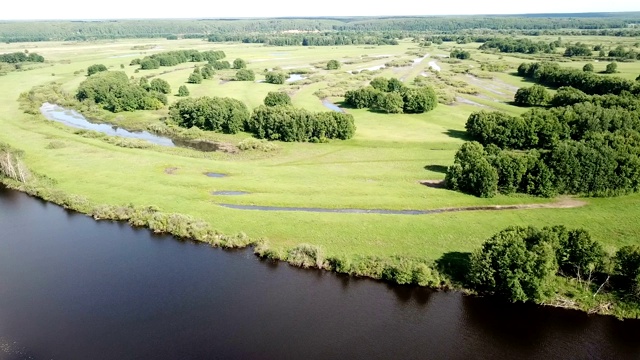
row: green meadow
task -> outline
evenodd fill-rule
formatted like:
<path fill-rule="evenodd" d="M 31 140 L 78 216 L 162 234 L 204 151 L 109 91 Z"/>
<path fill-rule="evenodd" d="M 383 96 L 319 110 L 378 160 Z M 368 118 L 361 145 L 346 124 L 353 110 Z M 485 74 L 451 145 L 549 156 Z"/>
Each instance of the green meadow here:
<path fill-rule="evenodd" d="M 153 205 L 165 212 L 186 214 L 205 221 L 224 234 L 246 233 L 252 239 L 267 239 L 272 248 L 286 250 L 303 243 L 319 246 L 329 256 L 411 257 L 432 261 L 447 253 L 472 251 L 491 235 L 510 225 L 563 225 L 588 229 L 609 251 L 636 242 L 640 235 L 640 194 L 610 198 L 586 198 L 586 206 L 571 208 L 549 208 L 494 211 L 472 211 L 422 215 L 395 215 L 236 210 L 219 206 L 223 204 L 361 209 L 419 210 L 488 205 L 552 203 L 557 200 L 520 196 L 502 196 L 484 199 L 419 183 L 425 180 L 442 180 L 464 138 L 464 124 L 470 113 L 480 110 L 502 110 L 516 114 L 527 110 L 510 105 L 517 88 L 531 84 L 513 74 L 522 61 L 538 61 L 539 57 L 479 52 L 477 43 L 458 45 L 452 42 L 423 48 L 407 40 L 396 46 L 270 47 L 256 44 L 212 43 L 199 40 L 142 39 L 88 42 L 51 42 L 0 44 L 0 53 L 28 50 L 45 56 L 46 62 L 0 76 L 0 140 L 24 152 L 24 162 L 35 173 L 47 176 L 56 190 L 84 197 L 94 204 L 126 205 Z M 276 143 L 278 149 L 272 152 L 202 153 L 191 149 L 154 147 L 143 149 L 125 148 L 75 134 L 75 130 L 19 110 L 18 96 L 33 87 L 55 81 L 72 94 L 86 77 L 86 69 L 93 64 L 103 64 L 113 71 L 125 71 L 129 77 L 155 76 L 170 82 L 173 94 L 185 83 L 191 96 L 219 96 L 239 99 L 251 109 L 260 105 L 268 92 L 281 90 L 290 93 L 294 105 L 313 111 L 327 111 L 318 95 L 340 105 L 344 91 L 362 86 L 375 76 L 396 77 L 410 85 L 417 77 L 436 88 L 443 101 L 434 111 L 422 114 L 383 114 L 365 110 L 345 109 L 354 116 L 357 128 L 355 137 L 345 141 L 332 140 L 326 143 Z M 137 67 L 128 65 L 135 58 L 176 49 L 223 50 L 229 62 L 242 57 L 261 81 L 265 69 L 305 69 L 307 79 L 282 85 L 232 81 L 235 70 L 222 70 L 200 84 L 186 84 L 195 63 L 136 72 Z M 112 114 L 104 113 L 102 120 L 133 130 L 142 130 L 168 116 L 167 110 Z M 634 80 L 640 73 L 640 62 L 619 63 L 619 75 Z M 578 41 L 593 43 L 631 42 L 635 39 L 563 37 L 563 41 Z M 456 62 L 445 58 L 454 46 L 471 51 L 472 59 Z M 396 60 L 414 60 L 424 58 L 410 66 L 360 72 Z M 217 140 L 237 144 L 250 134 L 214 135 Z M 344 63 L 339 70 L 326 70 L 321 66 L 333 58 Z M 483 64 L 504 64 L 505 70 L 498 72 L 482 70 Z M 211 195 L 215 191 L 244 191 L 250 194 L 239 196 Z M 561 66 L 581 68 L 585 61 L 566 61 Z M 207 178 L 206 171 L 229 175 L 223 178 Z M 606 63 L 593 63 L 597 71 L 604 70 Z M 438 73 L 429 68 L 434 64 L 442 69 Z M 171 94 L 169 103 L 179 99 Z"/>

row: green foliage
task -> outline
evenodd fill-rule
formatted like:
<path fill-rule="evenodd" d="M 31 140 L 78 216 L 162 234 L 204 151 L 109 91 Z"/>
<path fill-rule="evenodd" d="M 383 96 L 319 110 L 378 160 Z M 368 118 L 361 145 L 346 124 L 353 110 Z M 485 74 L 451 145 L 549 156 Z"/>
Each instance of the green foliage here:
<path fill-rule="evenodd" d="M 208 64 L 206 64 L 201 70 L 201 74 L 204 80 L 205 79 L 211 79 L 215 73 L 215 71 L 212 65 Z"/>
<path fill-rule="evenodd" d="M 610 74 L 616 73 L 617 71 L 617 64 L 616 62 L 612 62 L 612 63 L 607 64 L 605 71 L 605 73 Z"/>
<path fill-rule="evenodd" d="M 426 86 L 418 88 L 408 88 L 399 80 L 395 78 L 389 78 L 377 77 L 372 79 L 369 86 L 364 87 L 354 90 L 350 90 L 345 93 L 345 103 L 354 108 L 369 108 L 390 113 L 422 113 L 432 110 L 437 106 L 438 98 L 433 88 Z"/>
<path fill-rule="evenodd" d="M 221 61 L 217 60 L 209 63 L 215 70 L 220 70 L 229 69 L 231 68 L 231 64 L 227 61 Z"/>
<path fill-rule="evenodd" d="M 315 113 L 289 106 L 261 106 L 253 110 L 252 116 L 245 126 L 245 130 L 251 133 L 259 139 L 276 140 L 288 142 L 298 141 L 302 142 L 309 141 L 321 141 L 325 139 L 339 139 L 344 140 L 353 137 L 355 130 L 354 120 L 351 115 L 332 111 Z"/>
<path fill-rule="evenodd" d="M 339 61 L 335 60 L 329 60 L 326 66 L 327 70 L 336 70 L 340 69 L 341 65 L 341 64 Z"/>
<path fill-rule="evenodd" d="M 583 71 L 586 72 L 592 72 L 594 71 L 594 67 L 593 64 L 589 63 L 588 63 L 583 66 Z"/>
<path fill-rule="evenodd" d="M 178 90 L 178 96 L 181 97 L 186 97 L 190 95 L 190 93 L 186 85 L 181 85 Z"/>
<path fill-rule="evenodd" d="M 476 142 L 465 142 L 456 154 L 453 165 L 448 168 L 445 180 L 447 188 L 460 191 L 482 197 L 493 197 L 497 193 L 498 181 L 498 173 L 491 165 L 487 159 L 487 155 L 482 145 Z"/>
<path fill-rule="evenodd" d="M 313 245 L 305 244 L 301 244 L 288 251 L 287 256 L 287 261 L 294 266 L 298 266 L 306 268 L 312 267 L 323 268 L 324 260 L 324 254 L 322 250 L 318 247 Z"/>
<path fill-rule="evenodd" d="M 459 59 L 464 60 L 472 58 L 470 52 L 465 50 L 459 49 L 454 49 L 450 54 L 450 58 L 455 59 Z"/>
<path fill-rule="evenodd" d="M 149 86 L 148 90 L 158 92 L 164 94 L 169 94 L 171 93 L 171 89 L 170 84 L 166 81 L 162 79 L 158 78 L 153 78 L 149 84 Z"/>
<path fill-rule="evenodd" d="M 283 72 L 277 71 L 269 71 L 265 76 L 265 80 L 267 83 L 276 84 L 284 84 L 287 78 L 287 74 Z"/>
<path fill-rule="evenodd" d="M 590 72 L 585 72 L 578 69 L 566 69 L 560 68 L 557 63 L 542 62 L 537 63 L 522 63 L 518 68 L 518 75 L 531 79 L 540 84 L 552 87 L 570 86 L 580 90 L 590 95 L 597 94 L 611 94 L 618 95 L 624 92 L 629 92 L 637 95 L 640 94 L 640 88 L 633 81 L 617 77 L 607 76 L 603 76 Z M 617 65 L 611 66 L 617 68 Z"/>
<path fill-rule="evenodd" d="M 614 259 L 615 272 L 621 279 L 620 283 L 621 283 L 620 287 L 625 291 L 629 292 L 636 296 L 640 295 L 640 246 L 634 245 L 626 246 L 619 249 L 616 253 Z"/>
<path fill-rule="evenodd" d="M 249 118 L 249 112 L 246 106 L 238 100 L 229 98 L 209 97 L 196 98 L 198 99 L 190 98 L 181 99 L 169 107 L 170 117 L 176 124 L 187 128 L 196 127 L 200 129 L 230 134 L 234 134 L 242 130 L 244 124 Z"/>
<path fill-rule="evenodd" d="M 263 103 L 267 106 L 292 105 L 291 100 L 291 99 L 289 95 L 287 93 L 283 92 L 269 92 L 265 98 Z"/>
<path fill-rule="evenodd" d="M 234 60 L 233 65 L 233 69 L 245 69 L 247 65 L 245 61 L 246 60 L 240 59 L 242 58 L 238 58 Z"/>
<path fill-rule="evenodd" d="M 518 89 L 514 97 L 514 101 L 516 105 L 521 106 L 542 106 L 547 104 L 551 97 L 545 87 L 536 84 L 528 88 L 522 88 Z"/>
<path fill-rule="evenodd" d="M 601 244 L 591 238 L 590 234 L 585 229 L 578 229 L 569 231 L 563 227 L 555 227 L 553 230 L 558 239 L 558 249 L 556 252 L 556 256 L 559 267 L 559 271 L 566 276 L 570 276 L 579 278 L 586 277 L 591 277 L 591 274 L 603 270 L 606 255 Z"/>
<path fill-rule="evenodd" d="M 197 50 L 177 50 L 175 51 L 163 52 L 151 55 L 141 59 L 134 59 L 131 63 L 131 65 L 140 65 L 142 69 L 156 69 L 162 66 L 173 66 L 187 62 L 215 61 L 223 58 L 226 56 L 223 51 L 216 51 L 212 50 L 201 52 Z"/>
<path fill-rule="evenodd" d="M 591 47 L 586 44 L 579 43 L 575 43 L 577 44 L 567 46 L 565 49 L 564 55 L 565 57 L 584 56 L 591 56 L 592 52 Z"/>
<path fill-rule="evenodd" d="M 572 87 L 562 87 L 558 89 L 549 102 L 552 107 L 570 106 L 578 103 L 590 101 L 591 97 L 583 92 L 579 90 Z"/>
<path fill-rule="evenodd" d="M 478 48 L 481 50 L 486 50 L 495 49 L 505 53 L 517 53 L 534 54 L 540 52 L 548 53 L 553 52 L 555 45 L 552 43 L 545 43 L 541 41 L 537 42 L 533 42 L 532 40 L 525 38 L 521 39 L 507 38 L 495 38 L 487 41 Z"/>
<path fill-rule="evenodd" d="M 238 148 L 243 151 L 255 150 L 265 152 L 270 152 L 278 149 L 277 145 L 264 139 L 257 139 L 250 137 L 252 138 L 247 138 L 238 143 Z"/>
<path fill-rule="evenodd" d="M 255 81 L 255 74 L 253 70 L 247 69 L 241 69 L 236 72 L 235 79 L 238 81 Z"/>
<path fill-rule="evenodd" d="M 0 54 L 0 63 L 4 63 L 17 64 L 27 62 L 44 62 L 44 57 L 35 53 L 16 52 L 14 53 Z"/>
<path fill-rule="evenodd" d="M 162 108 L 166 102 L 166 97 L 159 96 L 159 93 L 149 92 L 144 88 L 139 85 L 130 83 L 129 80 L 124 72 L 111 72 L 107 71 L 97 73 L 89 77 L 79 85 L 76 97 L 79 101 L 92 101 L 103 106 L 103 108 L 112 112 L 143 110 L 156 110 Z"/>
<path fill-rule="evenodd" d="M 160 66 L 160 62 L 154 59 L 149 58 L 145 58 L 147 59 L 144 59 L 139 62 L 141 71 L 142 70 L 147 70 L 158 69 Z"/>
<path fill-rule="evenodd" d="M 203 79 L 202 75 L 198 72 L 195 72 L 191 73 L 187 81 L 187 83 L 194 84 L 200 84 L 203 80 Z"/>
<path fill-rule="evenodd" d="M 557 268 L 557 264 L 553 246 L 536 228 L 510 227 L 493 236 L 485 242 L 480 250 L 473 253 L 470 260 L 470 268 L 468 276 L 468 280 L 472 287 L 479 291 L 493 294 L 514 301 L 540 301 L 544 299 Z"/>
<path fill-rule="evenodd" d="M 107 67 L 105 65 L 101 64 L 95 64 L 90 66 L 89 66 L 87 70 L 87 76 L 90 76 L 96 73 L 104 71 L 107 71 Z"/>

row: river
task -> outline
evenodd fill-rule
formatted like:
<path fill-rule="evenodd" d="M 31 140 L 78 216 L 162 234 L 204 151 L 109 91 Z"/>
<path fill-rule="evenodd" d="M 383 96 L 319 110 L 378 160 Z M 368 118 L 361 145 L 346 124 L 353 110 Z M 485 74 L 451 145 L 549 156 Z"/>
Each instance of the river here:
<path fill-rule="evenodd" d="M 466 297 L 454 292 L 440 292 L 336 275 L 325 271 L 297 269 L 282 263 L 276 264 L 260 260 L 248 250 L 227 251 L 159 235 L 121 223 L 94 220 L 0 186 L 0 359 L 195 359 L 218 358 L 271 359 L 280 358 L 429 359 L 637 359 L 640 355 L 640 322 L 530 305 L 516 305 L 485 298 Z"/>

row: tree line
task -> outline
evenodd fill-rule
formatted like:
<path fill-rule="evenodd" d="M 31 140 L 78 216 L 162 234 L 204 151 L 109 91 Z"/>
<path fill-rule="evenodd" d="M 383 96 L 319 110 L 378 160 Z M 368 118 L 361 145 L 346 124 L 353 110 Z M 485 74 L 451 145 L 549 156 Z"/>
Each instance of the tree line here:
<path fill-rule="evenodd" d="M 353 137 L 355 130 L 354 121 L 352 115 L 335 112 L 312 112 L 291 106 L 288 95 L 281 93 L 269 93 L 265 99 L 265 104 L 253 110 L 251 114 L 243 103 L 235 99 L 214 97 L 188 98 L 180 100 L 170 106 L 170 119 L 180 126 L 187 127 L 197 127 L 204 130 L 233 134 L 242 131 L 249 132 L 259 139 L 278 140 L 288 142 L 320 142 L 329 139 L 339 139 L 344 140 Z"/>
<path fill-rule="evenodd" d="M 436 94 L 432 87 L 409 88 L 396 78 L 390 78 L 376 77 L 371 81 L 369 86 L 364 87 L 354 90 L 350 90 L 345 93 L 345 103 L 351 107 L 360 109 L 367 108 L 378 111 L 383 111 L 387 113 L 423 113 L 434 109 L 437 105 L 438 101 Z"/>
<path fill-rule="evenodd" d="M 557 194 L 577 194 L 593 196 L 610 196 L 640 191 L 640 99 L 629 94 L 617 95 L 587 95 L 575 89 L 565 87 L 560 89 L 550 102 L 559 106 L 547 109 L 534 108 L 517 117 L 500 112 L 479 111 L 470 115 L 466 124 L 467 133 L 473 141 L 464 144 L 455 156 L 454 163 L 447 171 L 446 184 L 448 188 L 484 197 L 490 197 L 499 192 L 507 194 L 517 192 L 541 196 L 553 196 Z"/>
<path fill-rule="evenodd" d="M 518 68 L 518 75 L 532 80 L 540 84 L 552 87 L 558 87 L 569 86 L 580 90 L 589 95 L 596 94 L 613 94 L 617 95 L 625 91 L 636 95 L 640 95 L 640 83 L 619 77 L 611 76 L 601 76 L 589 71 L 584 71 L 577 69 L 573 69 L 561 68 L 557 63 L 547 62 L 537 62 L 533 63 L 522 63 Z"/>
<path fill-rule="evenodd" d="M 187 62 L 213 62 L 225 58 L 226 54 L 222 51 L 208 50 L 210 51 L 186 50 L 178 50 L 176 51 L 163 52 L 140 58 L 136 58 L 131 61 L 130 65 L 139 65 L 142 70 L 156 69 L 162 66 L 173 66 Z"/>
<path fill-rule="evenodd" d="M 539 228 L 531 227 L 509 227 L 496 234 L 484 242 L 482 246 L 471 255 L 466 279 L 470 287 L 481 293 L 488 293 L 513 301 L 533 301 L 540 302 L 553 297 L 557 291 L 556 281 L 557 277 L 572 279 L 584 285 L 593 296 L 604 290 L 618 294 L 618 298 L 626 297 L 637 303 L 640 298 L 640 247 L 635 245 L 622 247 L 612 256 L 605 252 L 602 245 L 591 237 L 589 233 L 582 229 L 568 229 L 562 226 Z"/>
<path fill-rule="evenodd" d="M 45 61 L 44 57 L 36 53 L 15 52 L 13 53 L 0 54 L 0 62 L 15 64 L 26 62 L 43 62 Z"/>

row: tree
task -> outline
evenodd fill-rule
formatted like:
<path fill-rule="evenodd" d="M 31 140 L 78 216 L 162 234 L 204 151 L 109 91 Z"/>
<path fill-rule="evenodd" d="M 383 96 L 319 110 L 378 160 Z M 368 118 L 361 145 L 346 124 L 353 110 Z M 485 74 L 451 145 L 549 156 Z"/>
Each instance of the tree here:
<path fill-rule="evenodd" d="M 164 94 L 169 94 L 171 93 L 171 89 L 170 85 L 166 80 L 158 78 L 154 78 L 149 84 L 148 90 L 153 91 L 155 91 Z"/>
<path fill-rule="evenodd" d="M 637 81 L 640 81 L 640 76 L 639 74 L 638 77 L 637 76 L 635 80 Z"/>
<path fill-rule="evenodd" d="M 416 89 L 405 89 L 402 94 L 404 103 L 403 111 L 406 113 L 423 113 L 432 110 L 437 106 L 438 100 L 435 91 L 429 86 Z"/>
<path fill-rule="evenodd" d="M 210 63 L 215 70 L 231 69 L 231 65 L 228 61 L 224 61 L 216 60 L 212 62 L 210 62 Z"/>
<path fill-rule="evenodd" d="M 614 259 L 614 265 L 616 273 L 621 278 L 622 286 L 625 290 L 629 290 L 636 295 L 640 294 L 640 246 L 634 245 L 621 247 L 616 253 Z"/>
<path fill-rule="evenodd" d="M 387 78 L 381 77 L 376 77 L 371 80 L 370 85 L 372 87 L 377 90 L 385 92 L 387 92 L 389 87 L 389 81 Z"/>
<path fill-rule="evenodd" d="M 593 64 L 589 63 L 588 63 L 583 66 L 583 71 L 586 72 L 592 72 L 594 71 L 594 67 Z"/>
<path fill-rule="evenodd" d="M 158 69 L 160 66 L 160 62 L 154 59 L 148 58 L 146 58 L 141 61 L 140 62 L 140 69 L 145 70 Z"/>
<path fill-rule="evenodd" d="M 148 91 L 149 89 L 149 83 L 148 78 L 147 78 L 143 76 L 143 77 L 140 78 L 139 82 L 139 86 L 143 88 Z"/>
<path fill-rule="evenodd" d="M 471 55 L 469 51 L 465 51 L 461 49 L 454 49 L 450 54 L 450 58 L 456 59 L 460 59 L 462 60 L 471 58 Z"/>
<path fill-rule="evenodd" d="M 255 74 L 253 70 L 247 69 L 241 69 L 236 72 L 236 76 L 235 77 L 237 81 L 254 81 L 255 79 Z"/>
<path fill-rule="evenodd" d="M 498 173 L 491 165 L 487 159 L 487 155 L 483 147 L 479 142 L 465 142 L 455 156 L 454 164 L 448 168 L 445 180 L 445 185 L 450 189 L 457 190 L 480 197 L 493 197 L 497 193 L 498 181 Z"/>
<path fill-rule="evenodd" d="M 388 84 L 387 91 L 390 92 L 401 92 L 405 87 L 403 83 L 403 82 L 396 78 L 391 78 L 388 80 Z"/>
<path fill-rule="evenodd" d="M 284 84 L 287 78 L 287 76 L 285 73 L 277 71 L 271 71 L 267 73 L 265 77 L 265 81 L 268 83 L 275 84 Z"/>
<path fill-rule="evenodd" d="M 617 71 L 617 64 L 616 62 L 612 62 L 612 63 L 607 64 L 606 68 L 605 73 L 610 74 L 616 73 Z"/>
<path fill-rule="evenodd" d="M 190 93 L 186 85 L 181 85 L 178 90 L 178 96 L 181 97 L 186 97 L 190 95 Z"/>
<path fill-rule="evenodd" d="M 234 60 L 233 65 L 233 69 L 242 69 L 246 68 L 246 64 L 245 60 L 241 59 L 242 58 L 238 58 Z"/>
<path fill-rule="evenodd" d="M 556 271 L 557 267 L 553 246 L 543 238 L 537 229 L 521 227 L 510 227 L 493 236 L 485 242 L 480 250 L 473 253 L 470 259 L 470 268 L 468 276 L 468 281 L 476 290 L 497 295 L 512 301 L 538 301 L 543 300 Z"/>
<path fill-rule="evenodd" d="M 187 81 L 188 83 L 195 84 L 199 84 L 201 83 L 203 79 L 201 74 L 198 72 L 193 72 L 189 77 Z"/>
<path fill-rule="evenodd" d="M 550 98 L 549 94 L 545 87 L 536 84 L 528 88 L 522 88 L 518 89 L 514 97 L 514 101 L 516 105 L 521 106 L 539 106 L 546 105 Z"/>
<path fill-rule="evenodd" d="M 208 79 L 212 78 L 215 73 L 215 72 L 212 65 L 208 64 L 206 64 L 200 71 L 203 78 L 204 79 Z"/>
<path fill-rule="evenodd" d="M 329 60 L 326 66 L 327 70 L 336 70 L 340 68 L 341 67 L 341 63 L 339 61 L 335 60 Z"/>
<path fill-rule="evenodd" d="M 96 73 L 100 72 L 107 71 L 107 67 L 105 65 L 101 64 L 95 64 L 90 66 L 89 66 L 87 70 L 87 76 L 90 76 Z"/>
<path fill-rule="evenodd" d="M 403 113 L 404 104 L 403 97 L 398 93 L 393 93 L 384 93 L 377 97 L 376 103 L 374 107 L 380 110 L 384 111 L 388 113 Z"/>
<path fill-rule="evenodd" d="M 291 104 L 291 99 L 289 95 L 287 93 L 283 92 L 269 92 L 265 98 L 263 103 L 267 106 L 292 105 Z"/>
<path fill-rule="evenodd" d="M 578 229 L 569 231 L 563 227 L 553 228 L 559 239 L 559 246 L 556 252 L 556 256 L 560 271 L 566 275 L 582 278 L 590 277 L 593 272 L 602 270 L 606 256 L 602 245 L 598 242 L 592 239 L 589 233 L 582 229 Z"/>

